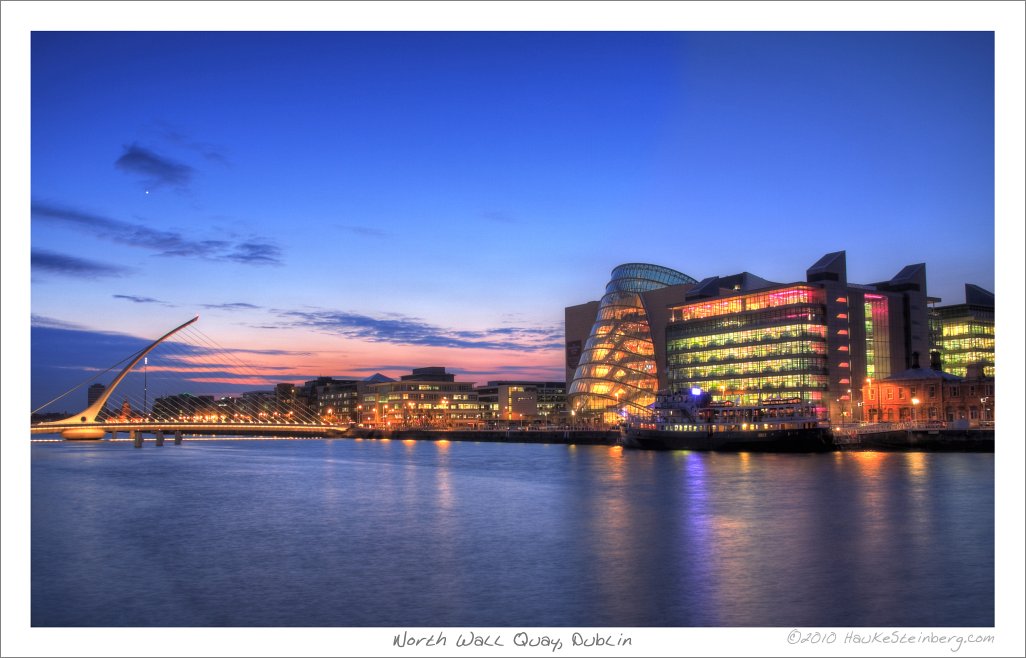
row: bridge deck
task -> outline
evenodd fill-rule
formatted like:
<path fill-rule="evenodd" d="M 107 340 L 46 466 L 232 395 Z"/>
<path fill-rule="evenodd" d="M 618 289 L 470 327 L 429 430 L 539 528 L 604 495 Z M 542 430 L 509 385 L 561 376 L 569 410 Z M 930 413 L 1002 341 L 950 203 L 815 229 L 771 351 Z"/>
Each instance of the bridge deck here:
<path fill-rule="evenodd" d="M 65 423 L 37 424 L 31 426 L 31 434 L 58 433 L 71 429 L 100 429 L 106 432 L 129 432 L 134 431 L 148 433 L 160 432 L 169 433 L 179 432 L 188 433 L 221 434 L 232 433 L 257 433 L 261 434 L 274 433 L 285 435 L 314 435 L 337 434 L 344 432 L 347 428 L 333 425 L 250 423 L 192 423 L 170 422 L 148 422 L 144 423 Z"/>

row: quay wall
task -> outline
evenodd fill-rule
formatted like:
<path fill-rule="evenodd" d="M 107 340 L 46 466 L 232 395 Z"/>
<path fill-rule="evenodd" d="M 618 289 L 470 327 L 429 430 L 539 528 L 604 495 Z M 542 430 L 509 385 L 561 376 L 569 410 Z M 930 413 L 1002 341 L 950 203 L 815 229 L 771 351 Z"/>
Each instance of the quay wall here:
<path fill-rule="evenodd" d="M 863 433 L 855 435 L 835 438 L 835 443 L 838 449 L 845 450 L 911 451 L 952 452 L 994 452 L 994 431 L 975 429 L 900 429 L 886 431 Z"/>
<path fill-rule="evenodd" d="M 585 430 L 398 430 L 377 430 L 357 428 L 346 431 L 341 436 L 345 438 L 386 438 L 400 440 L 406 439 L 492 442 L 594 445 L 617 445 L 621 433 L 616 430 L 607 431 Z"/>

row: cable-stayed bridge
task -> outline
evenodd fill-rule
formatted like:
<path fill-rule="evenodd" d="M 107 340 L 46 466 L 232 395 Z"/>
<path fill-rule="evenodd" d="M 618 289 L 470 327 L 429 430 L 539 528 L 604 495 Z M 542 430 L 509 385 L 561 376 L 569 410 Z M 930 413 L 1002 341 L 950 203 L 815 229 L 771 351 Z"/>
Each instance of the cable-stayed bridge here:
<path fill-rule="evenodd" d="M 215 401 L 180 392 L 203 378 L 236 383 L 268 384 L 266 376 L 244 363 L 231 351 L 222 347 L 195 327 L 196 316 L 101 372 L 75 386 L 32 412 L 38 413 L 91 384 L 89 404 L 81 411 L 60 419 L 31 423 L 31 434 L 60 434 L 64 439 L 95 440 L 126 431 L 138 444 L 143 433 L 152 433 L 160 445 L 168 434 L 179 443 L 184 434 L 255 436 L 330 436 L 339 434 L 346 428 L 324 422 L 307 404 L 293 395 L 263 392 Z M 149 355 L 159 348 L 162 366 L 154 368 L 155 381 L 164 395 L 151 395 L 149 380 Z M 109 385 L 96 386 L 100 378 L 122 367 Z M 112 399 L 122 402 L 107 406 Z"/>

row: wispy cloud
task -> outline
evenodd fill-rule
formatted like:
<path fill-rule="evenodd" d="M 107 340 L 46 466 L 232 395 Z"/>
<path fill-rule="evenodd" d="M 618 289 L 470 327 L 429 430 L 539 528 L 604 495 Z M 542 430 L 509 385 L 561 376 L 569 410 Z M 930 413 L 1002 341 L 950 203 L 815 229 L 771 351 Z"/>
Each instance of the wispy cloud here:
<path fill-rule="evenodd" d="M 385 238 L 391 235 L 389 232 L 373 227 L 354 225 L 340 225 L 336 224 L 334 228 L 357 235 L 365 237 L 380 238 Z"/>
<path fill-rule="evenodd" d="M 31 314 L 30 319 L 30 326 L 34 327 L 66 330 L 75 331 L 86 331 L 85 327 L 79 324 L 66 321 L 37 314 Z"/>
<path fill-rule="evenodd" d="M 206 160 L 227 166 L 231 164 L 228 158 L 225 154 L 225 148 L 210 143 L 195 141 L 181 131 L 168 127 L 160 133 L 167 141 L 177 146 L 197 152 Z"/>
<path fill-rule="evenodd" d="M 224 260 L 246 264 L 261 265 L 281 265 L 280 248 L 265 239 L 249 240 L 237 243 L 225 240 L 197 240 L 186 237 L 178 231 L 156 229 L 140 224 L 127 222 L 70 208 L 35 202 L 32 206 L 32 219 L 60 223 L 120 244 L 155 251 L 157 255 L 171 257 L 188 257 L 212 260 Z"/>
<path fill-rule="evenodd" d="M 281 264 L 281 249 L 275 245 L 269 243 L 253 242 L 244 242 L 234 246 L 233 250 L 225 256 L 226 259 L 245 264 L 268 265 L 277 265 Z"/>
<path fill-rule="evenodd" d="M 33 249 L 31 253 L 31 269 L 59 275 L 66 276 L 93 278 L 108 276 L 118 277 L 130 273 L 129 269 L 49 251 Z"/>
<path fill-rule="evenodd" d="M 151 304 L 149 303 L 161 304 L 167 306 L 173 306 L 167 302 L 153 298 L 130 295 L 119 294 L 115 294 L 111 296 L 116 299 L 122 299 L 136 303 L 143 304 Z"/>
<path fill-rule="evenodd" d="M 547 376 L 552 376 L 553 381 L 562 380 L 566 369 L 561 365 L 550 366 L 542 365 L 525 365 L 499 364 L 487 370 L 476 370 L 450 366 L 449 371 L 460 375 L 471 376 L 487 375 L 493 376 L 497 373 L 504 373 L 507 379 L 513 379 L 509 375 L 520 376 L 535 376 L 539 373 L 543 373 Z"/>
<path fill-rule="evenodd" d="M 403 316 L 375 317 L 354 313 L 338 311 L 276 311 L 277 315 L 292 326 L 309 328 L 360 340 L 411 345 L 502 350 L 538 351 L 563 348 L 562 330 L 558 328 L 506 327 L 474 331 L 454 330 L 430 324 L 416 318 Z"/>
<path fill-rule="evenodd" d="M 490 221 L 503 224 L 511 224 L 518 223 L 516 219 L 507 213 L 500 211 L 488 211 L 480 214 L 481 218 Z"/>
<path fill-rule="evenodd" d="M 250 310 L 259 309 L 260 307 L 252 304 L 240 302 L 235 302 L 233 303 L 209 304 L 203 304 L 202 307 L 207 309 L 224 310 L 232 311 L 241 310 Z"/>
<path fill-rule="evenodd" d="M 273 356 L 286 356 L 295 357 L 314 356 L 314 352 L 292 350 L 274 349 L 258 349 L 232 348 L 231 353 L 240 353 L 255 354 Z M 294 366 L 284 366 L 280 369 L 292 369 Z"/>
<path fill-rule="evenodd" d="M 114 162 L 116 167 L 128 173 L 142 176 L 145 184 L 149 187 L 173 187 L 181 189 L 185 189 L 191 181 L 195 170 L 189 166 L 175 161 L 135 144 L 124 147 L 124 153 Z"/>

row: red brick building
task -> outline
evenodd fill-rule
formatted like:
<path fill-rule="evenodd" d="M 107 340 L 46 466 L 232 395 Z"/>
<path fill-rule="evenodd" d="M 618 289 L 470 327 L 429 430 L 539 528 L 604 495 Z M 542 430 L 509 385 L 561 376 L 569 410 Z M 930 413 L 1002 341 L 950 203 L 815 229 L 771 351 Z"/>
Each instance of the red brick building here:
<path fill-rule="evenodd" d="M 943 372 L 940 367 L 939 353 L 933 352 L 931 356 L 931 368 L 918 367 L 918 354 L 913 354 L 913 368 L 895 374 L 881 380 L 867 379 L 862 389 L 863 417 L 866 422 L 907 423 L 951 423 L 971 427 L 993 427 L 995 402 L 993 378 L 983 376 L 981 368 L 970 368 L 965 378 Z"/>

